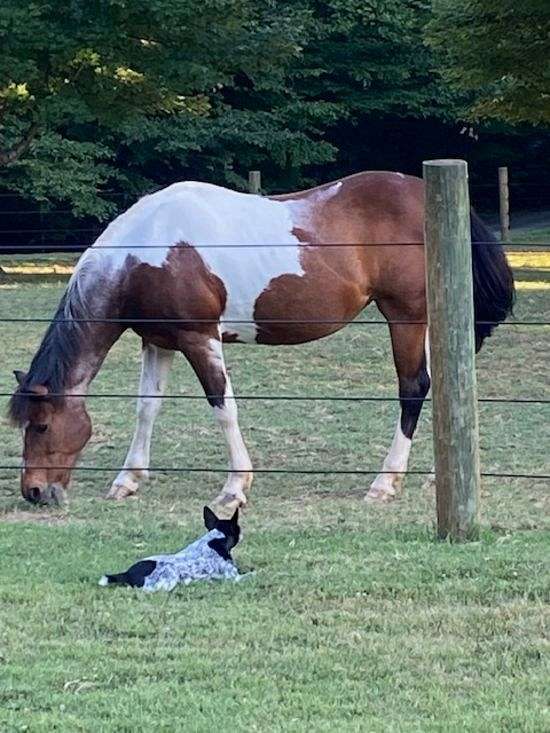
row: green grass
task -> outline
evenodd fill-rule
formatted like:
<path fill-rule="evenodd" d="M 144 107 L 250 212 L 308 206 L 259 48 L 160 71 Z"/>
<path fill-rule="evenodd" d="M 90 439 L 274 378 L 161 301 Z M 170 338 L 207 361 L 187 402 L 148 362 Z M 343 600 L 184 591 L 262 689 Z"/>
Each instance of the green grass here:
<path fill-rule="evenodd" d="M 409 476 L 403 496 L 389 507 L 364 504 L 368 478 L 258 475 L 243 523 L 244 540 L 235 553 L 241 566 L 256 569 L 256 576 L 238 585 L 199 585 L 152 597 L 124 589 L 99 589 L 95 584 L 102 572 L 120 569 L 140 556 L 179 547 L 200 533 L 200 508 L 219 492 L 221 475 L 156 473 L 137 499 L 118 504 L 102 500 L 113 473 L 78 473 L 67 510 L 32 509 L 19 498 L 16 471 L 0 475 L 0 731 L 207 731 L 227 726 L 239 731 L 540 731 L 549 729 L 550 677 L 548 623 L 550 536 L 548 482 L 523 479 L 485 479 L 483 486 L 483 527 L 480 541 L 459 547 L 434 541 L 434 496 L 419 476 Z M 396 415 L 395 403 L 249 402 L 240 404 L 242 428 L 257 467 L 378 469 L 391 439 Z M 353 325 L 329 339 L 301 347 L 274 349 L 233 345 L 226 349 L 235 388 L 240 394 L 395 395 L 395 379 L 385 327 Z M 485 404 L 480 407 L 483 470 L 550 474 L 550 408 L 546 405 Z M 548 397 L 549 327 L 503 326 L 478 358 L 479 396 Z M 166 401 L 157 426 L 152 459 L 157 466 L 225 466 L 224 448 L 204 400 Z M 120 465 L 134 428 L 134 400 L 90 399 L 95 434 L 81 462 L 89 466 Z M 27 269 L 0 286 L 0 315 L 50 315 L 64 287 L 64 275 Z M 550 320 L 550 268 L 546 257 L 526 253 L 517 263 L 517 320 Z M 128 333 L 113 350 L 93 387 L 94 393 L 137 389 L 140 342 Z M 13 389 L 12 369 L 27 367 L 44 326 L 3 324 L 1 392 Z M 425 410 L 409 467 L 419 470 L 432 466 L 429 409 Z M 17 464 L 20 459 L 20 435 L 3 424 L 0 463 Z M 181 360 L 171 378 L 170 392 L 200 394 L 192 372 Z"/>

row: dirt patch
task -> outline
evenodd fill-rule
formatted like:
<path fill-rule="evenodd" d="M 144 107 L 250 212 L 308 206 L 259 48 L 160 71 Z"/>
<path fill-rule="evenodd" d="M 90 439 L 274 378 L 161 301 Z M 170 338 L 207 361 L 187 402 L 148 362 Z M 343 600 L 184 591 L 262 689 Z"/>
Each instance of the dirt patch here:
<path fill-rule="evenodd" d="M 11 523 L 29 523 L 42 524 L 50 526 L 57 525 L 63 525 L 69 523 L 69 516 L 65 514 L 40 513 L 31 511 L 19 510 L 13 510 L 5 513 L 0 513 L 0 522 Z M 76 520 L 71 519 L 72 523 Z"/>

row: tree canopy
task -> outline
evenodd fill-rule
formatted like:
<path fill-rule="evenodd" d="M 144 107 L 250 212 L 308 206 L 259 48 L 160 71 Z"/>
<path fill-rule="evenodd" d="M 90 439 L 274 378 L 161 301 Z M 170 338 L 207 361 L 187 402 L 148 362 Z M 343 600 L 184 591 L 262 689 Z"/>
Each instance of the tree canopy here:
<path fill-rule="evenodd" d="M 4 0 L 0 7 L 0 187 L 49 206 L 62 206 L 78 217 L 109 218 L 117 207 L 107 191 L 125 192 L 131 197 L 178 179 L 193 178 L 245 188 L 247 170 L 261 167 L 267 190 L 283 190 L 308 185 L 317 178 L 367 167 L 370 160 L 402 161 L 385 140 L 387 130 L 410 129 L 415 138 L 406 144 L 413 150 L 419 135 L 428 140 L 434 127 L 445 123 L 458 128 L 472 98 L 475 116 L 490 115 L 548 122 L 548 96 L 544 96 L 544 74 L 548 68 L 548 11 L 543 0 L 527 0 L 511 21 L 512 0 L 467 0 L 463 3 L 435 0 L 435 11 L 428 0 L 65 0 Z M 531 23 L 528 61 L 522 57 Z M 513 73 L 496 63 L 509 64 L 514 59 Z"/>
<path fill-rule="evenodd" d="M 434 0 L 433 8 L 434 16 L 428 26 L 427 37 L 436 54 L 436 61 L 441 64 L 443 75 L 455 88 L 468 93 L 470 102 L 469 113 L 474 119 L 495 118 L 515 123 L 550 124 L 550 2 L 546 0 L 465 0 Z"/>
<path fill-rule="evenodd" d="M 268 141 L 276 155 L 298 144 L 304 147 L 299 124 L 286 132 L 279 116 L 285 116 L 278 97 L 284 89 L 285 69 L 299 53 L 304 25 L 303 10 L 282 9 L 272 0 L 70 0 L 64 3 L 5 0 L 0 8 L 0 164 L 4 165 L 3 185 L 36 197 L 68 199 L 77 212 L 102 215 L 109 205 L 95 196 L 96 189 L 107 185 L 139 188 L 151 160 L 165 156 L 191 156 L 217 137 L 222 144 L 209 155 L 212 169 L 232 164 L 223 154 L 223 138 L 231 130 L 239 133 L 242 142 L 251 137 L 259 145 Z M 250 84 L 278 103 L 268 110 L 260 108 L 246 118 L 224 101 L 229 89 L 237 90 Z M 312 144 L 306 154 L 312 160 L 321 160 L 326 153 Z"/>

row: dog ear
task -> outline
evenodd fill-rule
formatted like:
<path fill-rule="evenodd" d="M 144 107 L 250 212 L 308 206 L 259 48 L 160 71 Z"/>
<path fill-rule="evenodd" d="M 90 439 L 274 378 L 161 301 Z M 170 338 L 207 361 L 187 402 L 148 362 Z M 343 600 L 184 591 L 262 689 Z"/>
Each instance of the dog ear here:
<path fill-rule="evenodd" d="M 234 513 L 230 520 L 233 526 L 238 526 L 239 514 L 239 509 L 237 508 Z"/>
<path fill-rule="evenodd" d="M 208 506 L 204 506 L 203 513 L 204 523 L 207 530 L 210 531 L 216 528 L 218 521 L 217 517 L 214 513 Z"/>

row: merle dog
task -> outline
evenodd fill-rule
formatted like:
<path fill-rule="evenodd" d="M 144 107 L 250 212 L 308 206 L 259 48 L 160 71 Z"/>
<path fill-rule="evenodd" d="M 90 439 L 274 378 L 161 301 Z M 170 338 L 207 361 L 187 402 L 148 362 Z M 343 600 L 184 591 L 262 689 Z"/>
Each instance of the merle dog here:
<path fill-rule="evenodd" d="M 194 542 L 175 554 L 152 556 L 137 562 L 124 572 L 116 574 L 104 575 L 98 583 L 103 586 L 114 584 L 119 584 L 142 588 L 147 591 L 165 590 L 170 591 L 179 583 L 188 584 L 195 580 L 206 579 L 231 579 L 236 580 L 242 577 L 233 561 L 230 553 L 239 541 L 240 533 L 237 509 L 229 521 L 220 519 L 206 505 L 203 510 L 204 521 L 207 533 Z"/>

